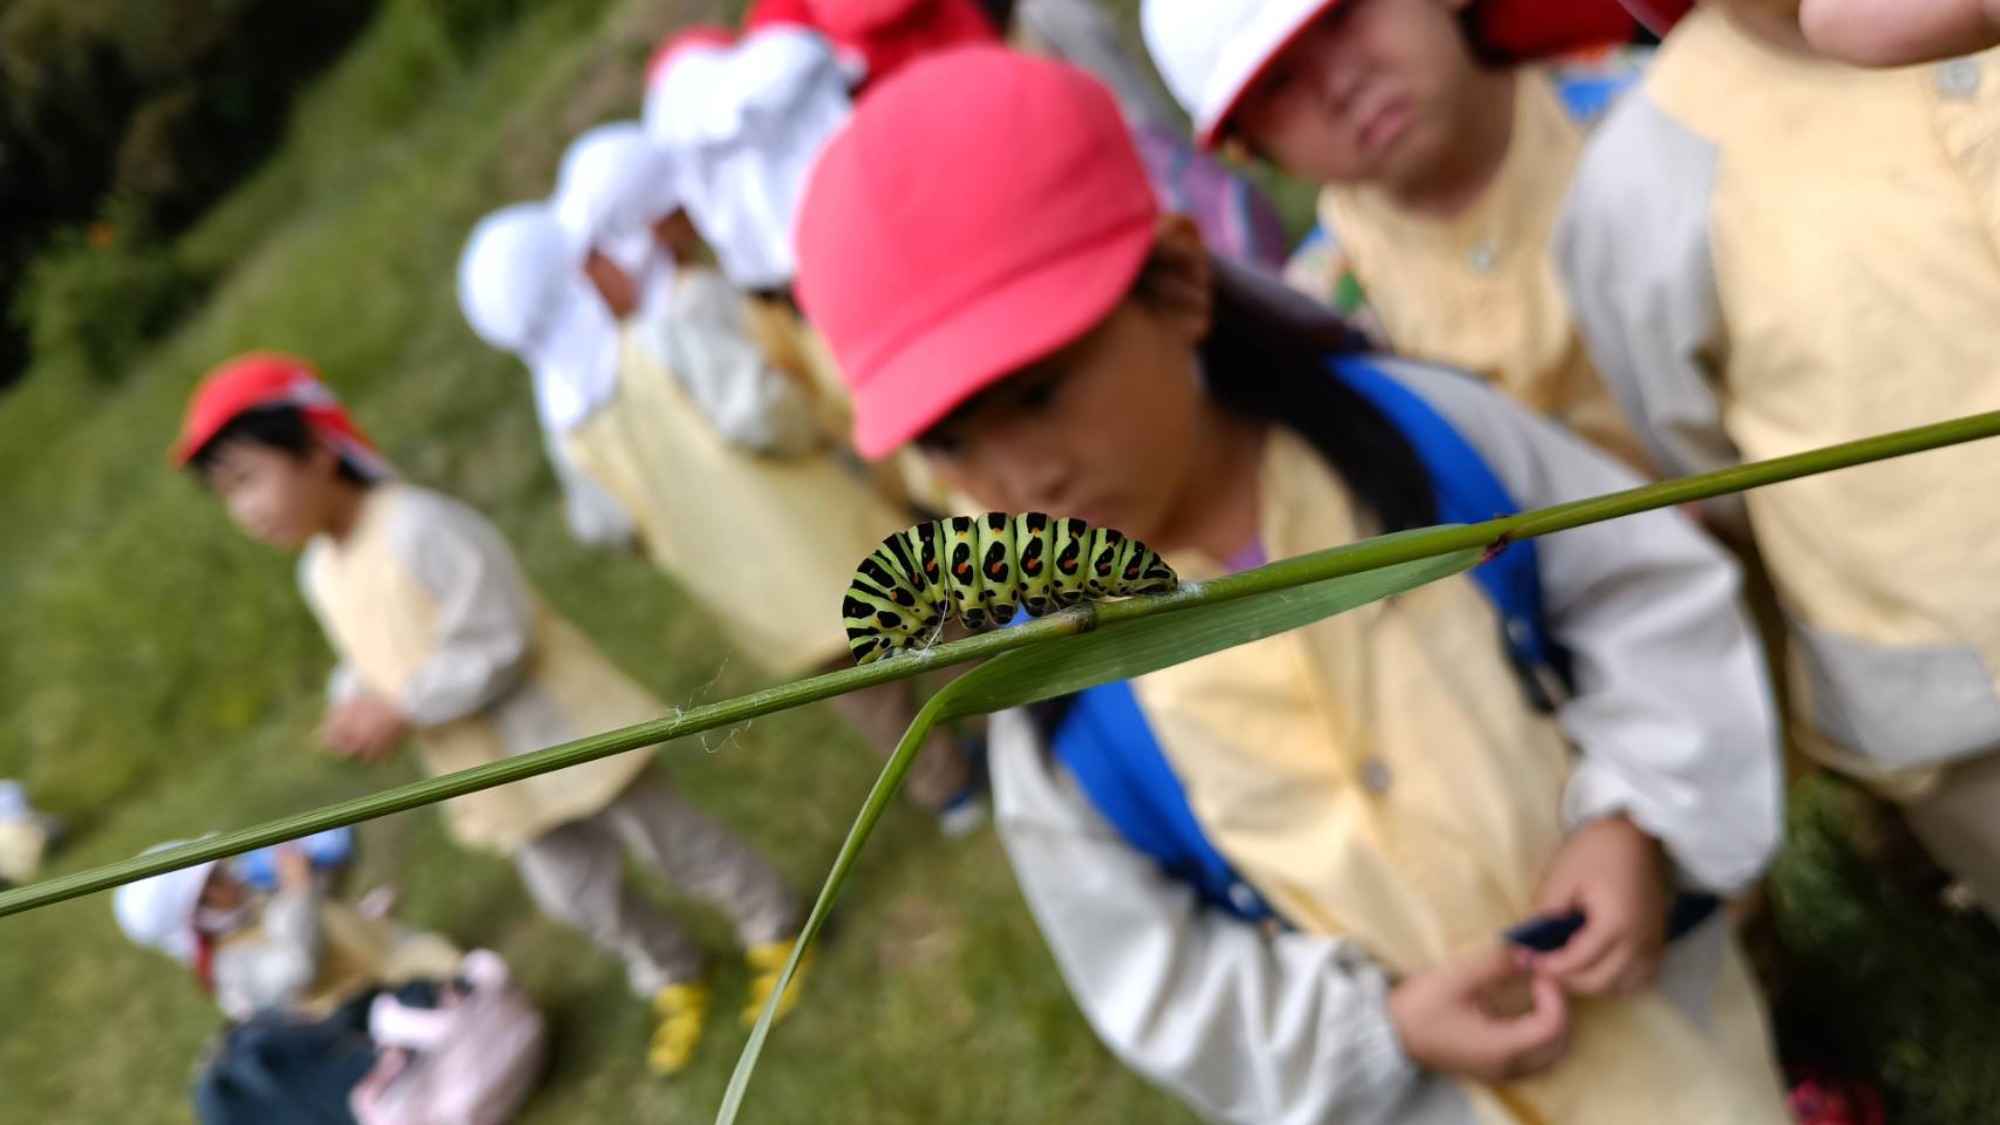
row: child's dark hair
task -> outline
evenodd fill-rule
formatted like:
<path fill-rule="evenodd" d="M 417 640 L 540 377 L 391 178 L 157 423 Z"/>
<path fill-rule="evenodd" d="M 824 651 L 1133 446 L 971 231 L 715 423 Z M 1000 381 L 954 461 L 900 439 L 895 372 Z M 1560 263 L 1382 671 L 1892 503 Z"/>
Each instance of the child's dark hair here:
<path fill-rule="evenodd" d="M 1208 391 L 1219 405 L 1240 416 L 1289 429 L 1306 440 L 1375 516 L 1383 533 L 1427 526 L 1437 521 L 1435 490 L 1427 469 L 1403 433 L 1366 398 L 1328 370 L 1329 356 L 1365 349 L 1365 341 L 1337 316 L 1275 281 L 1212 256 L 1215 279 L 1211 331 L 1199 349 Z"/>
<path fill-rule="evenodd" d="M 233 418 L 190 458 L 189 466 L 199 476 L 206 479 L 220 450 L 230 443 L 242 441 L 278 450 L 300 460 L 306 459 L 316 438 L 304 414 L 295 405 L 273 405 L 247 410 Z M 373 480 L 344 456 L 339 456 L 335 479 L 363 489 L 372 485 Z"/>
<path fill-rule="evenodd" d="M 1366 349 L 1365 340 L 1333 314 L 1276 281 L 1211 256 L 1215 277 L 1211 332 L 1199 348 L 1208 393 L 1224 408 L 1241 416 L 1292 430 L 1307 441 L 1374 515 L 1385 533 L 1427 526 L 1437 522 L 1437 501 L 1430 473 L 1404 434 L 1367 399 L 1328 369 L 1330 355 Z M 1045 738 L 1052 737 L 1077 697 L 1063 696 L 1029 706 L 1029 715 Z"/>

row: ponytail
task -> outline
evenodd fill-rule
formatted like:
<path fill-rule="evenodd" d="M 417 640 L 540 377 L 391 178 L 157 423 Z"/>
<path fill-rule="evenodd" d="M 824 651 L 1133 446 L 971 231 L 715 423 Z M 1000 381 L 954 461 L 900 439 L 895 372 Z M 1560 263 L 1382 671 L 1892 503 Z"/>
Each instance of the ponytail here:
<path fill-rule="evenodd" d="M 1438 521 L 1435 493 L 1428 471 L 1407 439 L 1373 404 L 1328 369 L 1331 356 L 1365 350 L 1367 342 L 1333 313 L 1265 276 L 1216 259 L 1211 332 L 1199 348 L 1209 392 L 1221 407 L 1239 416 L 1287 428 L 1305 439 L 1374 515 L 1385 533 L 1427 526 Z"/>

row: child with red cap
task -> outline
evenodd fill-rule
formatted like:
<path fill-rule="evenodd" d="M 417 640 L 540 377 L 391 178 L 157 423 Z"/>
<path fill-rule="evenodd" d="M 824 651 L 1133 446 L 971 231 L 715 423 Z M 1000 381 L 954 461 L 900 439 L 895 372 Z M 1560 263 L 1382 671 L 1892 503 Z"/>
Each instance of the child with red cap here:
<path fill-rule="evenodd" d="M 321 735 L 336 754 L 373 764 L 413 737 L 431 774 L 453 772 L 655 717 L 665 709 L 542 603 L 493 527 L 465 505 L 399 480 L 309 364 L 293 357 L 259 352 L 218 367 L 198 387 L 172 457 L 201 476 L 243 531 L 282 550 L 301 550 L 300 579 L 306 598 L 340 658 Z M 757 1012 L 773 987 L 800 925 L 799 902 L 777 873 L 753 849 L 681 798 L 647 752 L 633 752 L 456 799 L 444 805 L 447 822 L 459 843 L 512 857 L 535 901 L 551 916 L 586 933 L 625 962 L 635 993 L 653 1002 L 661 1018 L 648 1059 L 663 1074 L 683 1068 L 699 1040 L 708 1005 L 702 952 L 693 937 L 623 877 L 628 853 L 666 879 L 717 904 L 732 919 L 757 971 L 748 1010 Z"/>
<path fill-rule="evenodd" d="M 851 70 L 858 75 L 854 89 L 857 95 L 919 57 L 958 46 L 999 43 L 1001 35 L 990 15 L 973 0 L 755 0 L 745 17 L 746 29 L 783 25 L 806 27 L 823 34 L 849 61 Z"/>
<path fill-rule="evenodd" d="M 2000 50 L 1902 69 L 1869 70 L 1812 55 L 1802 29 L 1800 0 L 1704 2 L 1674 28 L 1642 88 L 1608 117 L 1584 153 L 1556 240 L 1556 258 L 1587 345 L 1635 430 L 1662 469 L 1678 474 L 1768 458 L 2000 407 L 2000 161 L 1990 140 L 2000 116 Z M 2000 445 L 1980 443 L 1754 492 L 1717 513 L 1748 524 L 1785 610 L 1797 739 L 1813 757 L 1900 803 L 1916 836 L 1988 913 L 2000 914 L 2000 595 L 1990 578 L 2000 554 L 2000 510 L 1976 483 L 2000 476 Z"/>
<path fill-rule="evenodd" d="M 994 717 L 995 820 L 1026 897 L 1082 1010 L 1119 1056 L 1216 1121 L 1743 1125 L 1786 1121 L 1756 993 L 1713 897 L 1736 892 L 1760 872 L 1778 840 L 1781 798 L 1772 706 L 1731 561 L 1677 512 L 1657 512 L 1508 549 L 1483 568 L 1302 629 L 1074 698 L 1064 713 Z M 1355 352 L 1341 325 L 1310 300 L 1213 260 L 1186 218 L 1160 212 L 1109 91 L 1070 67 L 974 49 L 913 65 L 875 91 L 818 163 L 799 220 L 799 291 L 854 390 L 858 447 L 872 457 L 914 444 L 948 481 L 991 508 L 1081 517 L 1146 540 L 1194 578 L 1432 522 L 1566 501 L 1634 485 L 1634 474 L 1480 382 L 1437 367 Z"/>
<path fill-rule="evenodd" d="M 1612 0 L 1297 0 L 1145 0 L 1141 15 L 1151 55 L 1208 147 L 1231 143 L 1320 188 L 1318 227 L 1288 271 L 1297 286 L 1335 307 L 1400 354 L 1472 370 L 1533 411 L 1562 421 L 1587 439 L 1643 472 L 1649 467 L 1578 340 L 1547 252 L 1555 217 L 1588 125 L 1639 73 L 1634 53 L 1609 54 L 1569 67 L 1516 66 L 1507 59 L 1616 43 L 1634 34 L 1633 20 Z"/>

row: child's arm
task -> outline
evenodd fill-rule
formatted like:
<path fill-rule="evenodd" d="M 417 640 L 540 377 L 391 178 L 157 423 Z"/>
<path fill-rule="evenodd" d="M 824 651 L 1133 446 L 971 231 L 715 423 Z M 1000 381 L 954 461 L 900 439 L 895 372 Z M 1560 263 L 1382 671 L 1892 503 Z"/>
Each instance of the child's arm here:
<path fill-rule="evenodd" d="M 303 997 L 317 976 L 324 946 L 320 895 L 312 875 L 309 859 L 297 847 L 284 847 L 278 855 L 279 889 L 267 902 L 259 918 L 260 934 L 253 940 L 228 943 L 218 951 L 213 968 L 216 1000 L 226 1015 L 241 1020 L 258 1012 L 286 1009 Z"/>
<path fill-rule="evenodd" d="M 795 378 L 770 366 L 747 330 L 742 311 L 742 297 L 718 272 L 700 269 L 679 280 L 682 290 L 671 323 L 662 326 L 669 346 L 662 350 L 668 366 L 705 418 L 733 444 L 757 452 L 788 456 L 810 452 L 821 443 L 807 397 Z"/>
<path fill-rule="evenodd" d="M 1829 57 L 1864 66 L 1900 66 L 1957 57 L 2000 46 L 2000 0 L 1802 0 L 1799 16 L 1802 30 L 1813 47 Z"/>
<path fill-rule="evenodd" d="M 393 550 L 419 583 L 438 600 L 434 653 L 411 676 L 394 705 L 410 725 L 419 728 L 439 725 L 481 712 L 512 690 L 525 672 L 534 641 L 535 599 L 510 549 L 486 520 L 462 504 L 433 493 L 414 490 L 401 503 L 391 530 Z"/>
<path fill-rule="evenodd" d="M 1426 1072 L 1443 1069 L 1489 1079 L 1526 1076 L 1554 1063 L 1566 1041 L 1567 1018 L 1561 998 L 1544 984 L 1532 1012 L 1516 1020 L 1492 1017 L 1480 1001 L 1488 987 L 1521 974 L 1509 954 L 1498 949 L 1392 986 L 1386 973 L 1349 944 L 1292 932 L 1270 934 L 1201 905 L 1187 887 L 1166 878 L 1152 861 L 1125 843 L 1096 813 L 1069 775 L 1050 765 L 1028 718 L 1009 711 L 993 719 L 993 767 L 999 831 L 1020 886 L 1075 998 L 1102 1039 L 1125 1061 L 1215 1120 L 1250 1123 L 1388 1122 L 1423 1118 L 1460 1098 L 1454 1086 Z"/>
<path fill-rule="evenodd" d="M 544 448 L 562 496 L 565 522 L 574 541 L 586 546 L 613 549 L 630 548 L 636 535 L 636 524 L 629 512 L 605 489 L 574 463 L 559 434 L 544 431 Z"/>
<path fill-rule="evenodd" d="M 1574 659 L 1575 695 L 1560 708 L 1558 720 L 1580 754 L 1564 801 L 1570 828 L 1621 815 L 1660 844 L 1682 885 L 1723 894 L 1739 891 L 1763 870 L 1778 841 L 1782 800 L 1777 722 L 1761 649 L 1739 600 L 1740 572 L 1733 561 L 1678 510 L 1652 512 L 1562 533 L 1536 542 L 1550 632 Z M 1434 367 L 1390 365 L 1478 449 L 1522 508 L 1537 508 L 1639 485 L 1637 476 L 1551 421 L 1525 410 L 1483 384 Z M 1619 866 L 1643 873 L 1645 864 L 1620 862 Z"/>
<path fill-rule="evenodd" d="M 1552 259 L 1583 343 L 1633 429 L 1665 476 L 1688 475 L 1737 465 L 1742 456 L 1723 427 L 1718 380 L 1729 349 L 1709 245 L 1709 215 L 1717 164 L 1715 146 L 1681 128 L 1652 104 L 1643 88 L 1625 97 L 1591 136 L 1578 165 L 1553 237 Z M 1706 502 L 1701 507 L 1708 521 L 1741 537 L 1744 521 L 1740 497 Z"/>

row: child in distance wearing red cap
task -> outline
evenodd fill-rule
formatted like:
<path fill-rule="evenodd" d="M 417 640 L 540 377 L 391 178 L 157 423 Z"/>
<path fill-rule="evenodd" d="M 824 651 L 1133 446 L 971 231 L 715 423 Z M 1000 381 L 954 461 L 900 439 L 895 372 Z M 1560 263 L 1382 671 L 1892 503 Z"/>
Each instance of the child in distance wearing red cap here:
<path fill-rule="evenodd" d="M 455 772 L 660 716 L 666 709 L 543 603 L 496 530 L 468 506 L 398 480 L 310 364 L 294 357 L 260 352 L 222 365 L 198 387 L 172 457 L 198 474 L 244 531 L 276 548 L 301 551 L 300 586 L 339 657 L 321 737 L 340 757 L 378 764 L 407 739 L 416 741 L 428 773 Z M 451 800 L 443 806 L 448 826 L 460 844 L 512 857 L 536 903 L 550 916 L 583 931 L 625 962 L 631 985 L 661 1016 L 648 1056 L 656 1072 L 673 1073 L 686 1064 L 700 1038 L 708 1003 L 703 952 L 695 939 L 622 876 L 628 849 L 665 879 L 694 888 L 730 916 L 746 948 L 781 967 L 801 921 L 799 903 L 780 876 L 744 842 L 685 802 L 644 750 L 608 758 Z"/>
<path fill-rule="evenodd" d="M 1671 511 L 1509 549 L 1526 601 L 1461 574 L 1311 626 L 1078 697 L 1064 714 L 995 716 L 992 760 L 997 826 L 1027 900 L 1081 1008 L 1119 1057 L 1217 1122 L 1776 1124 L 1786 1120 L 1756 995 L 1724 921 L 1694 893 L 1732 894 L 1758 875 L 1778 839 L 1781 800 L 1771 701 L 1731 560 Z M 1345 328 L 1311 301 L 1213 260 L 1186 218 L 1160 213 L 1109 92 L 1074 69 L 1001 52 L 966 51 L 915 65 L 876 90 L 818 163 L 799 221 L 799 292 L 853 387 L 859 449 L 876 458 L 913 444 L 947 481 L 990 509 L 1080 517 L 1147 541 L 1195 579 L 1391 531 L 1629 487 L 1633 474 L 1476 381 L 1420 363 L 1355 352 Z M 1581 925 L 1553 952 L 1510 948 L 1501 935 L 1547 914 Z"/>
<path fill-rule="evenodd" d="M 1517 65 L 1520 54 L 1607 47 L 1633 35 L 1634 20 L 1612 0 L 1255 0 L 1225 5 L 1198 0 L 1147 0 L 1141 11 L 1150 53 L 1207 145 L 1230 142 L 1320 189 L 1319 226 L 1287 270 L 1296 285 L 1362 324 L 1378 342 L 1409 355 L 1474 371 L 1535 412 L 1560 420 L 1642 472 L 1648 464 L 1579 344 L 1548 260 L 1548 238 L 1586 130 L 1610 99 L 1636 78 L 1643 56 L 1633 50 L 1560 66 Z"/>

